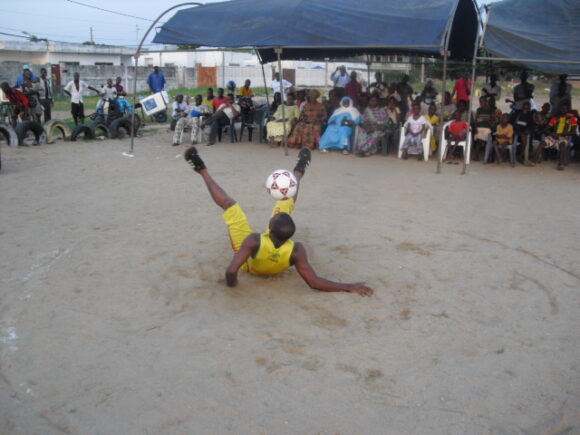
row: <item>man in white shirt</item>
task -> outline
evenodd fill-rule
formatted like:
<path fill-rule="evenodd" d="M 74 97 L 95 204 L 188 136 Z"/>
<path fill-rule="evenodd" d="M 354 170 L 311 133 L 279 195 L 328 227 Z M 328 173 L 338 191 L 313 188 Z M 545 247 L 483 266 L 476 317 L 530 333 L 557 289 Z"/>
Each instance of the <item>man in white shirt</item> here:
<path fill-rule="evenodd" d="M 191 128 L 191 143 L 195 144 L 203 140 L 207 140 L 208 133 L 208 129 L 201 125 L 203 118 L 211 115 L 211 109 L 205 104 L 203 104 L 203 98 L 200 94 L 196 95 L 194 104 L 190 104 L 187 109 L 187 116 L 179 119 L 176 124 L 173 139 L 173 146 L 181 145 L 184 128 Z"/>
<path fill-rule="evenodd" d="M 345 89 L 346 85 L 350 82 L 350 75 L 348 74 L 344 65 L 339 66 L 331 76 L 331 80 L 333 83 L 336 95 L 339 100 L 345 96 Z"/>
<path fill-rule="evenodd" d="M 101 94 L 99 90 L 90 86 L 85 82 L 81 80 L 78 72 L 74 72 L 73 81 L 71 81 L 64 87 L 63 91 L 71 97 L 71 111 L 75 124 L 76 125 L 84 123 L 84 107 L 83 94 L 86 89 L 89 89 L 99 94 Z"/>
<path fill-rule="evenodd" d="M 294 85 L 290 82 L 284 79 L 283 78 L 281 83 L 280 79 L 280 75 L 277 71 L 274 76 L 274 80 L 270 83 L 270 88 L 272 89 L 273 93 L 280 92 L 282 96 L 283 101 L 287 100 L 286 99 L 286 94 L 290 88 Z M 284 92 L 282 92 L 282 86 L 283 84 L 283 88 Z"/>
<path fill-rule="evenodd" d="M 176 101 L 173 102 L 172 109 L 173 109 L 172 114 L 172 118 L 177 121 L 179 119 L 187 116 L 187 110 L 188 104 L 184 101 L 184 97 L 181 93 L 176 96 Z"/>
<path fill-rule="evenodd" d="M 235 103 L 234 96 L 233 94 L 227 94 L 227 103 L 221 104 L 213 115 L 201 124 L 202 128 L 209 124 L 210 129 L 208 145 L 214 145 L 219 127 L 220 128 L 226 125 L 230 125 L 235 118 L 239 115 L 241 109 L 239 105 Z"/>

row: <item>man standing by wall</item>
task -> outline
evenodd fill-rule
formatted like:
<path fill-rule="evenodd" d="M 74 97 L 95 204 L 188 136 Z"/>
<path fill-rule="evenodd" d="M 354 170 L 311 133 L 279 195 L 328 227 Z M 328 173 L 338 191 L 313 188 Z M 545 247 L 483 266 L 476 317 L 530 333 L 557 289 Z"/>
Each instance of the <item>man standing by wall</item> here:
<path fill-rule="evenodd" d="M 47 122 L 51 120 L 51 109 L 54 104 L 53 95 L 52 80 L 47 76 L 47 72 L 46 68 L 41 68 L 40 73 L 40 87 L 39 85 L 40 93 L 40 102 L 43 107 L 44 111 L 44 121 Z"/>
<path fill-rule="evenodd" d="M 270 88 L 272 89 L 273 93 L 280 92 L 282 96 L 283 101 L 285 101 L 287 91 L 294 85 L 292 83 L 284 79 L 283 78 L 281 82 L 279 71 L 274 74 L 274 79 L 270 84 Z M 282 94 L 282 84 L 283 86 L 284 91 Z"/>
<path fill-rule="evenodd" d="M 166 82 L 165 78 L 163 74 L 160 70 L 158 66 L 154 66 L 154 72 L 151 73 L 148 78 L 147 83 L 151 92 L 156 93 L 163 91 L 165 86 Z"/>

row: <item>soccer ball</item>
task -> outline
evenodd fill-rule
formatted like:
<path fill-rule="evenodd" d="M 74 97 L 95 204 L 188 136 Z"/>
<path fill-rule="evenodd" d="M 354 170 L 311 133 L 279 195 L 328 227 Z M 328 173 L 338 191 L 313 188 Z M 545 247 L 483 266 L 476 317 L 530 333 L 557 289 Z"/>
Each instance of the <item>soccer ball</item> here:
<path fill-rule="evenodd" d="M 269 175 L 265 183 L 266 191 L 276 200 L 285 200 L 293 197 L 296 195 L 298 187 L 298 183 L 294 175 L 289 170 L 283 169 L 277 169 Z"/>

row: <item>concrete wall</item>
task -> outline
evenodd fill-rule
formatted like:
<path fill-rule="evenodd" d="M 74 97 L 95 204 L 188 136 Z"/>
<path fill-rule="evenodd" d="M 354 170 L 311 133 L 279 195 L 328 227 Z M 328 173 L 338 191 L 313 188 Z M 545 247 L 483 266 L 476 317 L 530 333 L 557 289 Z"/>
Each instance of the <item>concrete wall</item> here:
<path fill-rule="evenodd" d="M 98 66 L 90 65 L 85 65 L 65 67 L 61 64 L 61 81 L 62 85 L 66 85 L 72 79 L 75 72 L 79 72 L 81 78 L 92 86 L 97 88 L 106 83 L 107 78 L 114 78 L 118 76 L 123 77 L 123 85 L 128 91 L 132 90 L 133 82 L 133 73 L 134 69 L 132 67 L 103 65 Z M 181 87 L 191 88 L 196 86 L 196 77 L 194 68 L 172 68 L 168 67 L 162 69 L 167 82 L 166 89 L 183 88 Z M 17 75 L 21 73 L 22 62 L 0 62 L 0 81 L 7 81 L 10 85 L 14 85 Z M 153 69 L 146 67 L 138 67 L 138 72 L 137 90 L 141 91 L 149 89 L 146 83 L 148 75 L 149 75 Z M 30 64 L 33 72 L 38 75 L 41 67 L 45 66 L 50 72 L 50 64 Z"/>

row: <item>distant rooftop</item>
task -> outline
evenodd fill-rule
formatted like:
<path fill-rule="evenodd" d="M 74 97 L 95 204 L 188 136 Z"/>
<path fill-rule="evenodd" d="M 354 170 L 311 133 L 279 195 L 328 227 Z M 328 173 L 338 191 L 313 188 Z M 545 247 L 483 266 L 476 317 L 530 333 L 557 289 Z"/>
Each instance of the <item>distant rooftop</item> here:
<path fill-rule="evenodd" d="M 17 40 L 4 40 L 0 42 L 0 50 L 27 52 L 45 52 L 82 53 L 116 54 L 123 55 L 133 55 L 135 51 L 134 48 L 122 46 L 104 45 L 88 45 L 76 43 L 58 42 L 51 41 L 47 42 L 15 41 Z"/>

